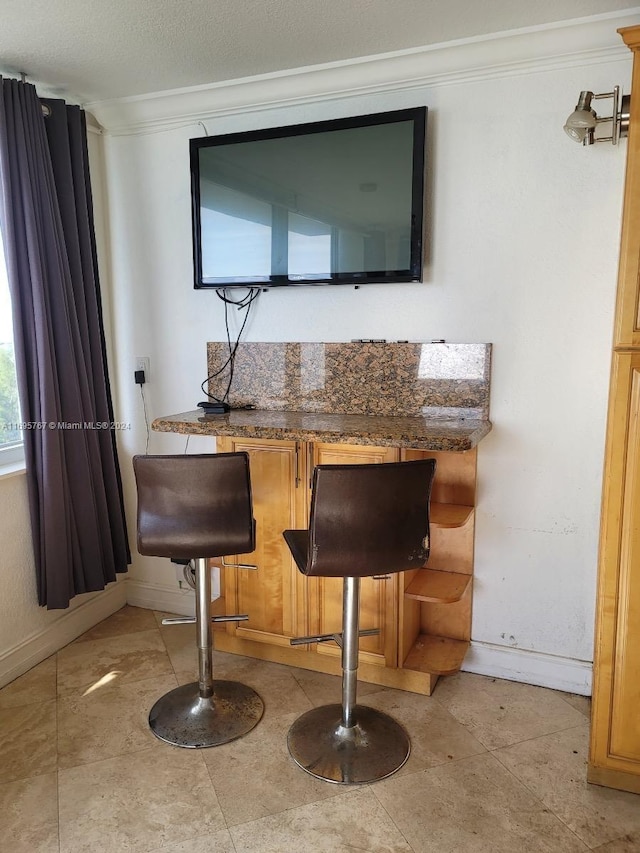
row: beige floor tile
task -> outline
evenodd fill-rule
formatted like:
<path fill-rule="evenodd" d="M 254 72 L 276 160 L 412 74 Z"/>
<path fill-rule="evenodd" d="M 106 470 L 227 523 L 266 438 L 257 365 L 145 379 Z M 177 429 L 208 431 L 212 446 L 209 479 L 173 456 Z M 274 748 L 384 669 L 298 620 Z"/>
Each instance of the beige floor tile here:
<path fill-rule="evenodd" d="M 174 844 L 171 844 L 149 851 L 149 853 L 236 853 L 229 831 L 225 829 L 214 833 Z"/>
<path fill-rule="evenodd" d="M 408 731 L 411 743 L 411 753 L 407 763 L 399 772 L 403 774 L 415 772 L 454 760 L 486 752 L 484 746 L 438 703 L 432 697 L 396 690 L 388 690 L 381 692 L 367 695 L 361 704 L 373 707 L 393 717 Z"/>
<path fill-rule="evenodd" d="M 603 845 L 596 848 L 592 853 L 638 853 L 640 850 L 640 833 L 632 833 Z"/>
<path fill-rule="evenodd" d="M 57 769 L 56 742 L 56 701 L 50 701 L 45 703 L 0 710 L 0 783 L 49 774 Z"/>
<path fill-rule="evenodd" d="M 31 669 L 0 690 L 0 709 L 45 702 L 56 699 L 56 675 L 57 671 L 56 656 L 53 655 Z"/>
<path fill-rule="evenodd" d="M 296 808 L 229 829 L 238 853 L 335 853 L 411 853 L 410 846 L 376 799 L 371 789 L 337 789 L 331 786 L 335 795 L 329 799 Z"/>
<path fill-rule="evenodd" d="M 158 627 L 162 626 L 162 621 L 164 618 L 168 618 L 180 616 L 182 614 L 171 613 L 173 612 L 153 610 L 152 612 L 156 621 Z"/>
<path fill-rule="evenodd" d="M 582 713 L 585 717 L 590 718 L 591 714 L 591 697 L 582 695 L 562 692 L 558 692 L 559 697 L 560 696 L 574 708 Z"/>
<path fill-rule="evenodd" d="M 440 679 L 433 696 L 488 749 L 494 749 L 585 723 L 584 715 L 570 705 L 554 691 L 535 686 L 467 673 L 461 673 L 444 679 Z"/>
<path fill-rule="evenodd" d="M 287 731 L 298 715 L 290 714 L 264 718 L 252 732 L 240 739 L 212 750 L 203 750 L 202 754 L 213 782 L 227 825 L 232 826 L 336 795 L 335 786 L 318 780 L 301 770 L 290 758 L 287 747 Z"/>
<path fill-rule="evenodd" d="M 7 853 L 58 853 L 58 827 L 57 778 L 55 772 L 45 775 L 0 785 L 0 839 L 1 849 Z"/>
<path fill-rule="evenodd" d="M 631 832 L 640 832 L 640 796 L 588 784 L 586 778 L 589 726 L 584 724 L 579 727 L 525 742 L 497 751 L 495 756 L 581 838 L 592 848 Z"/>
<path fill-rule="evenodd" d="M 209 750 L 181 750 L 160 742 L 149 732 L 147 718 L 154 701 L 177 684 L 194 680 L 198 669 L 194 626 L 155 627 L 165 614 L 127 607 L 0 691 L 0 850 L 15 853 L 317 853 L 574 853 L 597 847 L 597 853 L 640 853 L 640 797 L 585 784 L 589 698 L 464 673 L 440 681 L 432 698 L 358 682 L 359 702 L 389 713 L 406 727 L 413 745 L 408 764 L 387 781 L 355 788 L 324 784 L 300 770 L 287 753 L 286 736 L 290 724 L 308 708 L 341 700 L 341 678 L 221 652 L 214 652 L 215 677 L 241 681 L 255 688 L 265 701 L 265 716 L 252 733 L 232 743 Z M 61 817 L 58 829 L 57 788 Z"/>
<path fill-rule="evenodd" d="M 214 653 L 214 678 L 241 682 L 253 688 L 261 697 L 265 706 L 265 718 L 295 712 L 302 713 L 311 707 L 309 700 L 293 676 L 289 667 L 283 665 L 230 654 Z M 176 672 L 180 685 L 194 680 L 195 674 L 191 672 Z"/>
<path fill-rule="evenodd" d="M 198 660 L 196 626 L 192 625 L 179 625 L 161 626 L 159 629 L 174 671 L 193 672 L 194 676 L 197 672 Z"/>
<path fill-rule="evenodd" d="M 309 700 L 294 677 L 289 667 L 285 665 L 233 655 L 226 655 L 224 659 L 217 663 L 217 676 L 240 681 L 252 687 L 259 693 L 265 704 L 265 716 L 295 713 L 302 713 L 311 707 Z"/>
<path fill-rule="evenodd" d="M 79 637 L 73 642 L 77 643 L 151 630 L 157 628 L 157 623 L 152 610 L 126 605 L 119 610 Z"/>
<path fill-rule="evenodd" d="M 191 671 L 196 675 L 198 664 L 197 639 L 196 628 L 195 624 L 181 624 L 164 626 L 160 625 L 160 632 L 175 671 L 180 671 L 184 672 Z M 235 658 L 240 656 L 216 651 L 215 636 L 219 631 L 213 630 L 214 667 L 216 658 L 223 660 L 230 657 Z M 163 618 L 172 614 L 161 613 L 157 615 Z"/>
<path fill-rule="evenodd" d="M 416 853 L 532 853 L 579 853 L 588 849 L 489 753 L 404 776 L 396 775 L 371 787 L 386 811 L 404 835 Z"/>
<path fill-rule="evenodd" d="M 120 681 L 132 681 L 172 674 L 171 664 L 158 629 L 125 635 L 71 644 L 58 652 L 58 694 L 64 694 L 68 689 L 91 685 L 103 679 L 112 677 L 116 674 Z"/>
<path fill-rule="evenodd" d="M 58 758 L 60 769 L 114 757 L 147 748 L 156 741 L 148 726 L 149 711 L 157 699 L 177 685 L 177 679 L 172 675 L 132 682 L 121 682 L 117 679 L 96 689 L 77 688 L 60 697 L 58 704 Z"/>
<path fill-rule="evenodd" d="M 199 751 L 174 748 L 159 742 L 150 749 L 125 756 L 59 771 L 60 853 L 142 853 L 216 832 L 225 828 L 219 804 Z"/>

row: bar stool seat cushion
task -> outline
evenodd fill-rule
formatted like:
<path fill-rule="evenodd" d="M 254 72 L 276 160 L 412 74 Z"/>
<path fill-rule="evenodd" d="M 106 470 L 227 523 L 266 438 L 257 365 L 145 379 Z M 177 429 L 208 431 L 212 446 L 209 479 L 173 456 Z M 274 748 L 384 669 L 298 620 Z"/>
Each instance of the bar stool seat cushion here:
<path fill-rule="evenodd" d="M 433 458 L 406 462 L 363 465 L 319 465 L 314 472 L 309 530 L 286 530 L 283 534 L 300 572 L 309 576 L 344 577 L 363 577 L 403 571 L 423 566 L 429 555 L 429 492 L 425 490 L 425 482 L 430 482 L 435 465 Z"/>
<path fill-rule="evenodd" d="M 240 454 L 194 455 L 188 457 L 189 464 L 185 464 L 185 456 L 164 456 L 160 465 L 155 457 L 135 457 L 139 499 L 138 530 L 137 543 L 139 553 L 148 556 L 159 556 L 180 559 L 208 558 L 237 554 L 249 553 L 255 549 L 255 523 L 252 516 L 251 503 L 247 498 L 247 489 L 238 489 L 238 482 L 249 482 L 248 460 Z"/>

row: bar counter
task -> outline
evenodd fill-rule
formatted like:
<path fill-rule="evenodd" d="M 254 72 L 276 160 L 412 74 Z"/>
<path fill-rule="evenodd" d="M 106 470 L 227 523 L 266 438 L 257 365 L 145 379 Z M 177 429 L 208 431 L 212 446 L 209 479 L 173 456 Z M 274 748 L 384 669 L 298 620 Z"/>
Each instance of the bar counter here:
<path fill-rule="evenodd" d="M 390 416 L 333 414 L 252 409 L 237 409 L 223 415 L 206 415 L 200 410 L 168 415 L 154 420 L 152 427 L 155 431 L 189 434 L 333 443 L 411 448 L 420 450 L 461 452 L 474 448 L 491 429 L 491 422 L 486 419 L 441 418 L 412 416 Z"/>

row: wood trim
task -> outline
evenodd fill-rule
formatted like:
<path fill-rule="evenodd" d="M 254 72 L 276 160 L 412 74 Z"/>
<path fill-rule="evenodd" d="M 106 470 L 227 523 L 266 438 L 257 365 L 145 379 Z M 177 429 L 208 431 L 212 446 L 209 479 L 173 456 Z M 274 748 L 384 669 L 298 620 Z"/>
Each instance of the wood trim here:
<path fill-rule="evenodd" d="M 640 26 L 630 26 L 628 27 L 618 28 L 617 32 L 618 32 L 627 46 L 632 50 L 636 50 L 640 49 Z"/>
<path fill-rule="evenodd" d="M 471 575 L 445 571 L 429 568 L 424 568 L 417 571 L 414 577 L 405 590 L 405 596 L 414 599 L 439 603 L 452 603 L 460 600 L 463 596 L 472 579 Z"/>
<path fill-rule="evenodd" d="M 640 777 L 634 773 L 627 773 L 623 771 L 600 767 L 593 766 L 589 766 L 587 772 L 587 780 L 590 783 L 633 793 L 640 794 Z"/>
<path fill-rule="evenodd" d="M 437 675 L 444 675 L 453 674 L 459 671 L 469 646 L 469 641 L 459 640 L 439 636 L 422 634 L 418 637 L 415 644 L 405 659 L 403 666 L 404 670 L 414 670 L 431 673 Z"/>
<path fill-rule="evenodd" d="M 215 633 L 215 646 L 217 650 L 256 658 L 318 672 L 339 676 L 342 674 L 340 656 L 319 655 L 303 651 L 300 647 L 278 646 L 241 639 L 226 633 Z M 430 696 L 438 676 L 431 673 L 399 669 L 370 663 L 365 660 L 359 659 L 358 680 L 365 682 Z"/>
<path fill-rule="evenodd" d="M 627 141 L 627 159 L 623 208 L 619 267 L 614 332 L 614 347 L 640 346 L 640 288 L 638 284 L 640 265 L 640 207 L 637 196 L 640 185 L 640 122 L 631 119 Z M 640 26 L 627 28 L 618 31 L 633 52 L 633 80 L 630 98 L 630 115 L 636 117 L 640 114 L 640 31 Z"/>
<path fill-rule="evenodd" d="M 638 719 L 638 709 L 640 705 L 640 655 L 639 651 L 640 627 L 640 578 L 638 570 L 640 563 L 640 439 L 640 355 L 631 358 L 631 372 L 628 383 L 628 395 L 627 434 L 620 527 L 617 636 L 615 651 L 615 675 L 613 682 L 611 725 L 609 748 L 611 755 L 635 762 L 640 772 L 640 745 Z"/>
<path fill-rule="evenodd" d="M 463 527 L 474 514 L 474 507 L 454 504 L 443 504 L 435 502 L 431 502 L 430 511 L 430 523 L 432 527 L 449 528 L 456 528 Z"/>

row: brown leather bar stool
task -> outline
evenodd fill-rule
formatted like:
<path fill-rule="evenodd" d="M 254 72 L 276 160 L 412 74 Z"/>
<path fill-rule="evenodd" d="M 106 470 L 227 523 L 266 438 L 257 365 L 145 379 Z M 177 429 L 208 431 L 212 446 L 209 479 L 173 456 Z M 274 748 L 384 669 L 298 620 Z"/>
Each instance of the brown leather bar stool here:
<path fill-rule="evenodd" d="M 235 681 L 213 680 L 212 639 L 211 621 L 247 621 L 248 615 L 210 617 L 211 579 L 208 558 L 252 552 L 256 548 L 248 454 L 240 454 L 134 456 L 133 463 L 138 492 L 137 537 L 138 550 L 143 555 L 194 560 L 196 569 L 196 616 L 164 619 L 162 624 L 195 623 L 197 627 L 199 681 L 178 687 L 163 696 L 155 703 L 149 715 L 149 726 L 157 737 L 176 746 L 195 748 L 215 746 L 235 739 L 252 730 L 262 717 L 264 706 L 262 699 L 252 688 Z"/>
<path fill-rule="evenodd" d="M 293 639 L 292 644 L 336 640 L 342 647 L 342 703 L 323 706 L 308 711 L 295 721 L 288 733 L 288 748 L 293 759 L 301 768 L 317 778 L 336 783 L 350 784 L 371 782 L 390 776 L 404 765 L 410 753 L 410 742 L 407 733 L 393 718 L 377 710 L 356 704 L 359 636 L 378 631 L 359 631 L 359 594 L 361 577 L 381 575 L 421 567 L 429 556 L 429 502 L 436 463 L 432 458 L 407 462 L 358 465 L 323 465 L 315 467 L 309 529 L 284 531 L 284 536 L 300 571 L 307 576 L 343 577 L 343 625 L 341 633 Z"/>

